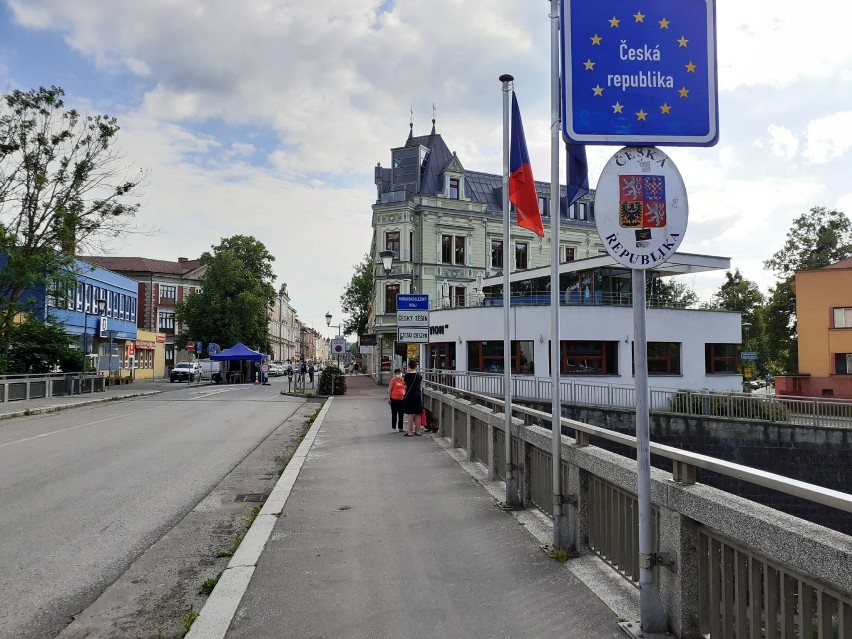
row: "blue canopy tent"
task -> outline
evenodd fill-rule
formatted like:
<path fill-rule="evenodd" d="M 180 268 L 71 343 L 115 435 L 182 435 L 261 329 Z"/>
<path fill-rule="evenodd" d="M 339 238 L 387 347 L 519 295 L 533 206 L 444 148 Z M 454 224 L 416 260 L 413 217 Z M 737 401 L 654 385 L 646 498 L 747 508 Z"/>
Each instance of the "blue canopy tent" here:
<path fill-rule="evenodd" d="M 211 355 L 210 359 L 214 361 L 244 361 L 255 362 L 259 365 L 267 356 L 262 353 L 253 350 L 240 343 L 238 343 L 233 346 L 220 352 L 215 355 Z M 234 381 L 235 377 L 233 372 L 229 372 L 229 381 Z M 254 372 L 249 373 L 253 376 Z M 241 377 L 242 373 L 238 373 Z"/>
<path fill-rule="evenodd" d="M 233 346 L 220 352 L 215 355 L 211 355 L 209 359 L 216 361 L 226 361 L 243 360 L 256 361 L 260 362 L 264 360 L 266 356 L 245 346 L 243 343 L 238 343 Z"/>

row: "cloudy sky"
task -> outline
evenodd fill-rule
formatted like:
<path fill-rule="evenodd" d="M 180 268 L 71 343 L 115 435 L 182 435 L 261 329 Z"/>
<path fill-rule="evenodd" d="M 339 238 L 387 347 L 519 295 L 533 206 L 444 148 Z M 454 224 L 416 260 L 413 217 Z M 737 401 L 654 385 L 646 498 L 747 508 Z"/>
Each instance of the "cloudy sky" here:
<path fill-rule="evenodd" d="M 370 247 L 374 164 L 389 165 L 391 147 L 405 143 L 412 106 L 416 134 L 428 134 L 434 102 L 439 131 L 467 168 L 499 173 L 501 165 L 501 73 L 514 75 L 536 179 L 549 181 L 549 2 L 542 0 L 91 0 L 0 0 L 0 86 L 4 91 L 58 85 L 66 91 L 66 103 L 88 112 L 115 115 L 122 128 L 118 143 L 129 164 L 148 170 L 138 222 L 156 231 L 112 246 L 112 253 L 174 260 L 179 256 L 194 258 L 224 237 L 240 233 L 257 236 L 274 256 L 278 283 L 285 282 L 301 319 L 327 333 L 323 316 L 328 309 L 340 320 L 339 298 L 354 268 Z M 729 256 L 734 266 L 766 289 L 773 282 L 760 263 L 780 247 L 793 218 L 819 204 L 852 213 L 852 39 L 847 32 L 852 10 L 838 0 L 741 0 L 721 3 L 717 10 L 720 140 L 712 149 L 665 148 L 685 178 L 690 204 L 689 226 L 681 251 Z M 590 179 L 593 185 L 614 147 L 589 147 Z M 708 297 L 724 279 L 720 272 L 691 282 L 702 297 Z M 651 0 L 634 0 L 637 8 L 646 8 Z"/>

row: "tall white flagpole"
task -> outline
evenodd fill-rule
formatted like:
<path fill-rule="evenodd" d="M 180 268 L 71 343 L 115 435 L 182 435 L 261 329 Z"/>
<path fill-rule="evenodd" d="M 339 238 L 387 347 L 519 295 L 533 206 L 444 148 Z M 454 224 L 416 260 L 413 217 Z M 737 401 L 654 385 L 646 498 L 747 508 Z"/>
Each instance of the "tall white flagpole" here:
<path fill-rule="evenodd" d="M 564 502 L 561 467 L 561 443 L 560 352 L 560 293 L 559 280 L 560 236 L 560 204 L 559 161 L 561 122 L 560 105 L 561 93 L 559 69 L 560 65 L 559 46 L 559 0 L 550 0 L 551 38 L 551 173 L 550 196 L 551 238 L 551 347 L 550 358 L 551 362 L 552 418 L 552 480 L 553 548 L 570 550 L 567 518 L 563 513 Z"/>
<path fill-rule="evenodd" d="M 510 84 L 514 78 L 509 73 L 500 76 L 503 94 L 503 173 L 502 177 L 503 193 L 503 316 L 504 332 L 504 374 L 505 454 L 505 472 L 506 498 L 502 507 L 508 509 L 522 508 L 522 503 L 519 496 L 518 483 L 512 458 L 511 363 L 510 316 L 510 229 L 509 180 L 510 158 Z"/>

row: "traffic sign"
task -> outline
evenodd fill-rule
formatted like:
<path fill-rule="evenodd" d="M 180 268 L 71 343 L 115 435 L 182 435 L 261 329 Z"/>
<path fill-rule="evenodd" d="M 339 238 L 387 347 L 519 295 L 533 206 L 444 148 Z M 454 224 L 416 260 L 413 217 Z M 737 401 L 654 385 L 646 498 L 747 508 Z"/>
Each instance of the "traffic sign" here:
<path fill-rule="evenodd" d="M 404 310 L 418 310 L 429 311 L 429 298 L 428 294 L 397 294 L 397 311 Z"/>
<path fill-rule="evenodd" d="M 331 349 L 333 354 L 343 354 L 345 350 L 345 338 L 333 338 L 331 341 Z"/>
<path fill-rule="evenodd" d="M 563 134 L 571 143 L 586 144 L 713 146 L 718 140 L 718 99 L 716 53 L 715 0 L 656 0 L 652 2 L 626 3 L 622 0 L 561 0 L 562 106 Z"/>
<path fill-rule="evenodd" d="M 218 354 L 221 350 L 220 346 L 216 343 L 209 343 L 208 346 L 208 352 L 210 356 Z"/>
<path fill-rule="evenodd" d="M 398 328 L 398 337 L 397 341 L 401 343 L 429 343 L 429 328 L 412 327 L 414 328 Z"/>
<path fill-rule="evenodd" d="M 186 345 L 186 349 L 191 352 L 194 350 L 195 346 L 195 342 L 193 341 L 188 341 Z"/>
<path fill-rule="evenodd" d="M 401 311 L 397 310 L 397 325 L 401 327 L 429 327 L 429 311 Z"/>
<path fill-rule="evenodd" d="M 201 353 L 203 349 L 203 343 L 199 341 L 195 343 L 195 350 L 197 353 Z"/>

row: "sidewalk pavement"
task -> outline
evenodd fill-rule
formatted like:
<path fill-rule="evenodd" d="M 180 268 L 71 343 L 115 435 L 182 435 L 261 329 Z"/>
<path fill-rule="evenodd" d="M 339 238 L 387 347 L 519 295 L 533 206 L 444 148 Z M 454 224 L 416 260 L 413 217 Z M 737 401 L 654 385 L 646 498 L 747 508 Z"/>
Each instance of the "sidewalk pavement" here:
<path fill-rule="evenodd" d="M 531 512 L 507 513 L 495 507 L 496 499 L 461 466 L 468 465 L 444 439 L 431 436 L 407 437 L 392 431 L 386 389 L 364 375 L 347 377 L 347 395 L 327 401 L 189 632 L 187 639 L 237 639 L 345 637 L 379 639 L 425 638 L 568 637 L 599 639 L 621 637 L 617 614 L 576 575 L 583 559 L 560 564 L 544 553 L 525 523 L 536 518 Z"/>

